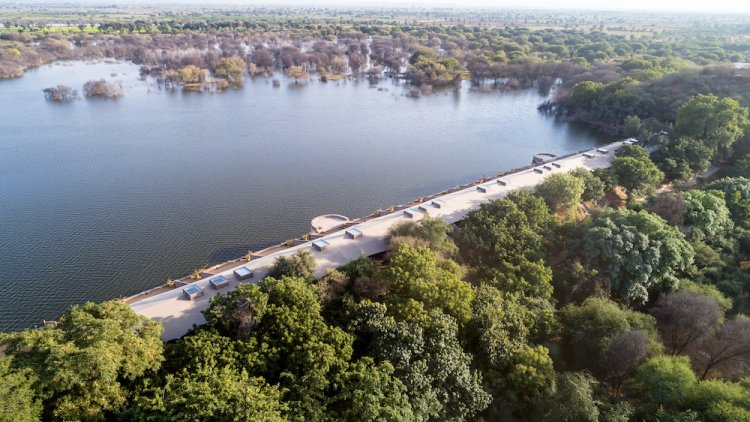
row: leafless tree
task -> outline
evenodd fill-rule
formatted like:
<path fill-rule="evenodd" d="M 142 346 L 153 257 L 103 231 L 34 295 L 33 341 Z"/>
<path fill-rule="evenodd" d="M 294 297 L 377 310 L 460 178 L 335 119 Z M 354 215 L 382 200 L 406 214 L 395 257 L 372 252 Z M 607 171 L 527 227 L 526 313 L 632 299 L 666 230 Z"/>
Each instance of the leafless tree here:
<path fill-rule="evenodd" d="M 722 318 L 722 310 L 714 298 L 693 292 L 678 292 L 667 294 L 660 298 L 656 305 L 651 311 L 651 315 L 655 317 L 665 345 L 674 356 L 687 352 L 688 348 L 703 338 L 710 335 L 720 325 Z"/>
<path fill-rule="evenodd" d="M 57 85 L 56 87 L 52 87 L 44 89 L 44 93 L 47 99 L 60 102 L 75 100 L 78 96 L 77 92 L 68 86 L 62 85 Z"/>
<path fill-rule="evenodd" d="M 103 97 L 112 98 L 120 96 L 123 94 L 122 88 L 117 84 L 101 79 L 97 81 L 93 80 L 86 82 L 83 88 L 84 94 L 88 97 Z"/>
<path fill-rule="evenodd" d="M 700 375 L 700 379 L 703 380 L 710 376 L 719 376 L 725 378 L 739 379 L 750 374 L 750 319 L 742 316 L 728 321 L 718 330 L 712 336 L 706 337 L 699 347 L 691 355 L 693 364 Z"/>
<path fill-rule="evenodd" d="M 643 330 L 629 330 L 622 332 L 611 338 L 602 366 L 604 377 L 612 389 L 612 393 L 614 397 L 619 396 L 620 389 L 624 380 L 636 369 L 645 358 L 648 350 L 648 336 Z"/>

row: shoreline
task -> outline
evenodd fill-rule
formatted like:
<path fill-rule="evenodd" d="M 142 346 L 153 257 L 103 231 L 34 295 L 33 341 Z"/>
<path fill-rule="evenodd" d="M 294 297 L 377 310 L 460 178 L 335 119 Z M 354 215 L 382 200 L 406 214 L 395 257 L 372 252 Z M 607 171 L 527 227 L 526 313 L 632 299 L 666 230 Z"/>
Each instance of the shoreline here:
<path fill-rule="evenodd" d="M 397 212 L 435 198 L 485 183 L 487 180 L 506 176 L 541 166 L 545 163 L 564 159 L 593 150 L 589 148 L 550 159 L 544 162 L 534 163 L 475 180 L 468 183 L 456 186 L 424 197 L 420 196 L 404 204 L 390 206 L 384 210 L 380 209 L 366 216 L 351 219 L 345 223 L 315 234 L 310 233 L 298 238 L 290 239 L 292 243 L 288 244 L 289 240 L 267 247 L 258 251 L 247 251 L 253 256 L 249 259 L 241 257 L 221 262 L 202 269 L 202 273 L 212 275 L 225 271 L 229 267 L 233 268 L 243 263 L 247 263 L 274 253 L 281 252 L 307 242 L 312 241 L 330 234 L 393 212 Z M 190 274 L 177 279 L 173 279 L 174 287 L 168 286 L 166 282 L 146 290 L 127 296 L 114 299 L 131 305 L 158 294 L 185 286 L 204 278 L 195 279 Z"/>
<path fill-rule="evenodd" d="M 313 255 L 317 265 L 315 276 L 320 277 L 330 268 L 336 268 L 362 256 L 371 256 L 388 250 L 385 239 L 389 230 L 392 226 L 408 219 L 417 221 L 426 215 L 443 219 L 450 224 L 462 220 L 467 214 L 488 201 L 500 199 L 509 193 L 519 189 L 532 189 L 549 175 L 579 168 L 596 169 L 610 166 L 614 151 L 632 140 L 622 140 L 616 142 L 564 155 L 540 164 L 533 164 L 481 179 L 397 206 L 389 208 L 387 212 L 378 212 L 352 221 L 344 226 L 339 226 L 328 232 L 293 241 L 292 245 L 281 244 L 267 249 L 268 253 L 248 261 L 241 259 L 220 263 L 201 273 L 201 277 L 188 282 L 185 277 L 172 287 L 158 287 L 127 298 L 129 306 L 137 313 L 163 325 L 162 339 L 170 340 L 184 336 L 193 326 L 206 323 L 201 312 L 209 306 L 211 297 L 232 290 L 242 283 L 257 282 L 265 277 L 277 257 L 293 254 L 301 250 L 309 250 Z M 250 278 L 240 279 L 234 274 L 234 270 L 245 267 L 255 274 Z M 221 287 L 216 287 L 210 283 L 212 278 L 223 278 L 227 283 Z M 183 292 L 183 288 L 188 286 L 199 294 L 189 299 Z M 355 238 L 346 231 L 354 225 L 360 235 Z"/>

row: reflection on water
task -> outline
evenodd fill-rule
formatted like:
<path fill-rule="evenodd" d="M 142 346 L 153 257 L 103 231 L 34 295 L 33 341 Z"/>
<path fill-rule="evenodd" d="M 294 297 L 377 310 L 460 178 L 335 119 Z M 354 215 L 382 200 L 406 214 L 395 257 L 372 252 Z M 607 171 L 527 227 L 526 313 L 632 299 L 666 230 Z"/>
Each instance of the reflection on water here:
<path fill-rule="evenodd" d="M 120 296 L 154 286 L 167 278 L 180 276 L 199 266 L 219 262 L 306 232 L 311 218 L 324 212 L 358 216 L 486 175 L 528 164 L 534 152 L 564 153 L 587 148 L 602 140 L 589 130 L 563 123 L 537 112 L 536 107 L 543 99 L 535 91 L 509 92 L 442 91 L 416 99 L 406 97 L 404 88 L 388 80 L 373 87 L 367 80 L 296 83 L 284 78 L 280 87 L 273 87 L 270 79 L 246 80 L 244 88 L 218 93 L 188 93 L 166 91 L 138 78 L 138 67 L 129 63 L 47 65 L 16 80 L 0 81 L 0 209 L 0 330 L 19 329 L 56 316 L 71 304 Z M 64 83 L 80 91 L 86 80 L 102 78 L 120 81 L 126 94 L 117 100 L 82 99 L 61 105 L 44 100 L 43 88 Z"/>

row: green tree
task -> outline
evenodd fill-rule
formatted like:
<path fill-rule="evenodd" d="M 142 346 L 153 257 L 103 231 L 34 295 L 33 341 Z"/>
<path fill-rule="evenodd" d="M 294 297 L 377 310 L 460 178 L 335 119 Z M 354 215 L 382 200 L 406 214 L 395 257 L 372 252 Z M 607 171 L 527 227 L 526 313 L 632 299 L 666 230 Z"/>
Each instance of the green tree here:
<path fill-rule="evenodd" d="M 599 268 L 610 280 L 612 291 L 626 301 L 644 303 L 648 300 L 650 289 L 674 290 L 678 284 L 677 274 L 692 266 L 694 252 L 682 233 L 654 214 L 644 211 L 637 212 L 625 209 L 605 211 L 596 216 L 585 231 L 583 245 L 583 254 L 588 266 Z"/>
<path fill-rule="evenodd" d="M 165 348 L 165 359 L 161 372 L 174 374 L 183 371 L 192 372 L 201 368 L 220 368 L 229 366 L 236 367 L 243 366 L 245 362 L 254 362 L 258 355 L 249 352 L 243 348 L 243 343 L 222 335 L 215 330 L 206 327 L 195 331 L 172 342 L 166 343 Z"/>
<path fill-rule="evenodd" d="M 307 70 L 301 66 L 291 66 L 285 69 L 286 74 L 291 77 L 295 80 L 295 85 L 299 79 L 306 79 L 308 76 Z"/>
<path fill-rule="evenodd" d="M 604 196 L 605 184 L 601 179 L 594 175 L 594 173 L 584 168 L 579 168 L 567 173 L 583 181 L 584 189 L 581 197 L 583 201 L 592 201 L 596 202 Z"/>
<path fill-rule="evenodd" d="M 483 283 L 478 289 L 473 305 L 473 317 L 467 329 L 471 349 L 479 359 L 480 363 L 487 367 L 502 367 L 515 352 L 527 344 L 531 333 L 531 328 L 534 324 L 534 316 L 531 311 L 520 303 L 515 295 L 506 294 L 497 289 Z"/>
<path fill-rule="evenodd" d="M 639 330 L 645 332 L 649 339 L 649 347 L 650 354 L 659 351 L 659 347 L 654 319 L 648 315 L 620 307 L 615 303 L 607 299 L 592 297 L 587 299 L 580 305 L 569 304 L 561 311 L 561 320 L 563 327 L 563 337 L 574 364 L 580 368 L 586 368 L 599 373 L 607 369 L 602 366 L 606 361 L 607 353 L 612 339 L 619 334 L 626 331 Z"/>
<path fill-rule="evenodd" d="M 208 71 L 193 65 L 188 65 L 179 70 L 180 79 L 183 83 L 188 84 L 198 84 L 203 82 L 208 74 Z"/>
<path fill-rule="evenodd" d="M 664 174 L 650 159 L 647 152 L 641 147 L 633 145 L 626 145 L 617 150 L 616 156 L 612 161 L 611 169 L 617 179 L 617 183 L 627 189 L 629 194 L 635 191 L 652 188 L 664 179 Z"/>
<path fill-rule="evenodd" d="M 299 277 L 309 282 L 313 280 L 317 266 L 313 254 L 305 250 L 301 250 L 291 256 L 279 256 L 274 262 L 268 273 L 268 277 L 275 278 L 280 278 L 284 276 L 295 277 Z"/>
<path fill-rule="evenodd" d="M 265 315 L 268 299 L 267 293 L 263 292 L 257 284 L 239 284 L 235 290 L 213 297 L 210 306 L 203 313 L 209 325 L 223 335 L 235 339 L 244 339 L 249 336 Z"/>
<path fill-rule="evenodd" d="M 231 56 L 233 57 L 221 58 L 217 67 L 214 73 L 218 76 L 227 78 L 232 83 L 237 83 L 241 82 L 246 66 L 245 60 L 238 56 Z"/>
<path fill-rule="evenodd" d="M 27 368 L 17 370 L 11 369 L 11 358 L 0 355 L 0 421 L 5 422 L 31 422 L 40 420 L 42 408 L 42 403 L 36 396 L 34 385 L 36 378 L 32 370 Z"/>
<path fill-rule="evenodd" d="M 440 218 L 435 218 L 427 216 L 418 222 L 407 221 L 399 224 L 389 229 L 387 242 L 392 245 L 399 242 L 403 238 L 415 238 L 424 242 L 424 244 L 433 250 L 446 256 L 454 255 L 457 251 L 457 247 L 453 241 L 449 236 L 452 231 L 452 226 Z"/>
<path fill-rule="evenodd" d="M 730 156 L 732 144 L 744 134 L 744 130 L 748 125 L 748 109 L 741 106 L 737 100 L 730 98 L 719 98 L 713 94 L 705 95 L 700 94 L 693 97 L 682 105 L 678 110 L 675 122 L 675 133 L 680 137 L 689 137 L 702 140 L 715 153 L 719 152 L 722 156 L 726 157 Z"/>
<path fill-rule="evenodd" d="M 730 382 L 719 380 L 712 380 L 702 381 L 695 385 L 689 395 L 689 406 L 692 408 L 702 412 L 707 420 L 718 421 L 750 421 L 750 378 L 746 378 L 738 382 Z"/>
<path fill-rule="evenodd" d="M 526 410 L 536 399 L 549 391 L 554 382 L 555 373 L 552 360 L 549 356 L 549 350 L 543 346 L 526 346 L 514 353 L 505 372 L 500 378 L 499 382 L 501 395 L 512 404 Z"/>
<path fill-rule="evenodd" d="M 12 357 L 14 367 L 32 369 L 38 376 L 36 387 L 40 397 L 45 401 L 45 413 L 60 419 L 77 419 L 102 420 L 110 412 L 116 412 L 126 403 L 129 393 L 128 384 L 159 368 L 163 359 L 163 346 L 160 338 L 161 325 L 138 315 L 125 303 L 111 301 L 99 304 L 89 303 L 73 306 L 62 316 L 60 326 L 25 331 L 5 336 L 2 342 L 7 348 L 6 353 Z"/>
<path fill-rule="evenodd" d="M 245 313 L 231 311 L 230 306 L 244 306 L 245 302 L 259 301 L 247 305 L 247 309 L 262 310 L 252 313 L 253 324 L 237 347 L 237 351 L 242 356 L 239 363 L 253 375 L 261 375 L 270 383 L 280 385 L 283 401 L 289 404 L 291 417 L 297 419 L 321 419 L 326 413 L 325 404 L 333 386 L 339 383 L 353 352 L 353 338 L 339 328 L 327 325 L 321 314 L 321 305 L 314 287 L 302 278 L 285 276 L 280 279 L 266 277 L 256 285 L 249 284 L 236 295 L 227 300 L 214 300 L 205 313 L 209 326 L 224 329 L 240 326 L 239 322 L 216 321 L 217 318 L 234 317 L 244 318 Z"/>
<path fill-rule="evenodd" d="M 650 156 L 659 169 L 663 171 L 667 179 L 674 180 L 687 180 L 696 175 L 705 171 L 710 167 L 711 161 L 714 151 L 701 140 L 690 138 L 678 138 L 670 141 L 656 150 Z"/>
<path fill-rule="evenodd" d="M 471 369 L 471 356 L 462 349 L 457 337 L 458 328 L 453 318 L 433 310 L 425 321 L 399 321 L 388 315 L 387 305 L 365 301 L 352 306 L 349 315 L 349 330 L 362 341 L 362 350 L 377 362 L 389 361 L 394 367 L 394 376 L 404 384 L 416 420 L 462 420 L 469 419 L 488 406 L 491 396 L 482 389 L 481 373 Z"/>
<path fill-rule="evenodd" d="M 694 240 L 703 241 L 714 244 L 724 239 L 732 230 L 734 226 L 729 209 L 727 207 L 723 192 L 717 191 L 692 190 L 683 193 L 687 206 L 684 220 L 689 229 L 689 237 Z"/>
<path fill-rule="evenodd" d="M 689 358 L 682 356 L 657 356 L 648 360 L 641 365 L 634 376 L 633 395 L 646 402 L 647 408 L 654 410 L 661 406 L 669 410 L 674 409 L 679 409 L 687 400 L 691 391 L 698 381 L 691 368 Z"/>
<path fill-rule="evenodd" d="M 733 178 L 723 178 L 708 185 L 705 189 L 714 190 L 718 190 L 724 192 L 724 197 L 728 208 L 731 214 L 733 221 L 739 226 L 746 228 L 750 227 L 750 180 L 743 177 L 737 177 Z"/>
<path fill-rule="evenodd" d="M 440 262 L 436 254 L 432 250 L 422 247 L 412 248 L 403 244 L 398 244 L 392 252 L 389 266 L 383 272 L 390 288 L 389 299 L 393 301 L 401 301 L 405 299 L 413 299 L 423 303 L 427 310 L 437 309 L 455 318 L 462 327 L 471 317 L 471 304 L 474 299 L 474 291 L 471 285 L 461 279 L 461 273 L 456 264 L 451 261 Z"/>
<path fill-rule="evenodd" d="M 597 381 L 588 374 L 579 372 L 557 373 L 553 393 L 549 396 L 543 397 L 537 405 L 538 420 L 543 420 L 557 422 L 571 422 L 584 421 L 597 422 L 599 418 L 599 407 L 601 403 L 593 397 L 597 386 Z"/>
<path fill-rule="evenodd" d="M 537 186 L 537 192 L 547 203 L 551 210 L 568 214 L 570 210 L 581 202 L 585 186 L 584 181 L 572 175 L 564 173 L 558 173 L 550 176 L 543 182 Z"/>
<path fill-rule="evenodd" d="M 506 262 L 516 262 L 518 257 L 528 257 L 531 261 L 543 257 L 542 246 L 545 234 L 549 233 L 553 223 L 552 217 L 544 200 L 524 190 L 509 194 L 506 198 L 480 205 L 479 209 L 469 213 L 463 221 L 459 239 L 459 246 L 463 257 L 469 265 L 497 267 Z"/>
<path fill-rule="evenodd" d="M 349 367 L 345 374 L 341 389 L 333 399 L 330 407 L 334 408 L 339 420 L 354 421 L 402 421 L 415 420 L 405 385 L 394 375 L 394 367 L 386 361 L 376 365 L 370 357 L 365 357 Z"/>
<path fill-rule="evenodd" d="M 129 416 L 136 419 L 164 421 L 174 420 L 191 421 L 249 421 L 253 420 L 274 421 L 284 421 L 288 419 L 284 415 L 288 408 L 281 401 L 281 395 L 277 387 L 269 386 L 262 377 L 250 377 L 245 370 L 237 370 L 231 367 L 205 367 L 201 366 L 190 371 L 183 370 L 176 374 L 166 374 L 164 387 L 152 387 L 137 396 Z"/>

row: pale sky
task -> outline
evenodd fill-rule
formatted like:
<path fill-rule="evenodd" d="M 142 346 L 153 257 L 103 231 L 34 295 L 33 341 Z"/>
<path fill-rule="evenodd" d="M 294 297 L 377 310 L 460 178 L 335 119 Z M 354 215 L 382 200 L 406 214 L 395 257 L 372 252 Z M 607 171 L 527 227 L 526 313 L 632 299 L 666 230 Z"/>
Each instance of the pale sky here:
<path fill-rule="evenodd" d="M 0 0 L 0 3 L 23 4 L 44 3 L 89 4 L 131 4 L 136 5 L 149 4 L 162 6 L 172 4 L 183 4 L 213 6 L 271 6 L 275 5 L 330 6 L 393 7 L 421 7 L 425 8 L 436 7 L 498 8 L 535 9 L 566 9 L 650 11 L 720 13 L 740 13 L 750 15 L 750 0 L 14 0 Z"/>
<path fill-rule="evenodd" d="M 598 0 L 429 0 L 233 0 L 188 0 L 195 4 L 228 3 L 253 5 L 251 4 L 306 5 L 395 6 L 403 6 L 442 7 L 446 6 L 463 7 L 506 8 L 563 9 L 614 10 L 630 10 L 686 12 L 711 12 L 716 13 L 737 12 L 750 14 L 750 0 Z"/>

